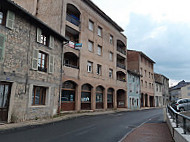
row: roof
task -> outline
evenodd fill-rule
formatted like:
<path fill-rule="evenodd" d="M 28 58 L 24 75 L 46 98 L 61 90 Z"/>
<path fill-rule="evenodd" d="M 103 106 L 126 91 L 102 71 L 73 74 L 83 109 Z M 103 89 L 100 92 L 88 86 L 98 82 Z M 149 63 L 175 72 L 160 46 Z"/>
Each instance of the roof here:
<path fill-rule="evenodd" d="M 123 32 L 124 30 L 116 23 L 108 16 L 96 5 L 90 0 L 81 0 L 88 5 L 90 7 L 101 16 L 109 23 L 116 28 L 119 32 Z"/>
<path fill-rule="evenodd" d="M 174 90 L 179 89 L 185 86 L 190 84 L 190 82 L 186 82 L 183 80 L 181 81 L 176 85 L 170 88 L 170 90 Z"/>
<path fill-rule="evenodd" d="M 128 49 L 127 51 L 136 52 L 138 53 L 145 58 L 154 64 L 155 62 L 145 54 L 141 51 L 131 50 Z"/>
<path fill-rule="evenodd" d="M 43 22 L 31 14 L 23 8 L 12 1 L 10 0 L 1 0 L 0 3 L 0 7 L 2 4 L 4 9 L 5 8 L 12 11 L 18 15 L 22 16 L 23 17 L 28 20 L 31 24 L 35 25 L 41 29 L 47 31 L 45 32 L 49 33 L 56 38 L 62 41 L 69 41 L 66 38 L 51 28 Z"/>

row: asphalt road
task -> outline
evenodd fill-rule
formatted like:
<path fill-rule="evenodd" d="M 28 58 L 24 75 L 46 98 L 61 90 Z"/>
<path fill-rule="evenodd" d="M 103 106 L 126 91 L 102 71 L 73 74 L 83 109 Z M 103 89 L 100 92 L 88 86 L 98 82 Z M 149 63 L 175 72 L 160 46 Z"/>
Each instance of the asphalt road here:
<path fill-rule="evenodd" d="M 0 142 L 116 142 L 120 141 L 123 137 L 137 127 L 146 122 L 154 121 L 163 121 L 163 109 L 149 109 L 151 110 L 146 110 L 127 112 L 123 112 L 108 114 L 93 116 L 85 116 L 72 119 L 41 126 L 33 128 L 21 129 L 14 131 L 6 132 L 0 134 Z"/>

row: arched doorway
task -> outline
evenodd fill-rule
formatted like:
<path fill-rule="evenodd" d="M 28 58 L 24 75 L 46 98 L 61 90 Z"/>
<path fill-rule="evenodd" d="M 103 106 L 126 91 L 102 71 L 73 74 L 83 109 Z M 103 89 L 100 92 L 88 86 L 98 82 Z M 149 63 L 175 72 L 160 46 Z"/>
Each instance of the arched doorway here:
<path fill-rule="evenodd" d="M 113 108 L 113 97 L 114 89 L 110 88 L 109 88 L 107 92 L 107 108 Z"/>
<path fill-rule="evenodd" d="M 102 86 L 98 86 L 96 89 L 96 109 L 103 109 L 103 100 L 104 88 Z"/>
<path fill-rule="evenodd" d="M 121 89 L 117 91 L 117 107 L 120 108 L 124 108 L 125 106 L 125 97 L 126 99 L 125 95 L 125 91 Z"/>
<path fill-rule="evenodd" d="M 91 108 L 91 92 L 92 86 L 88 84 L 84 84 L 82 87 L 81 94 L 81 110 L 90 110 Z"/>
<path fill-rule="evenodd" d="M 61 109 L 62 111 L 66 111 L 75 110 L 75 101 L 76 87 L 76 83 L 75 83 L 72 81 L 67 81 L 63 83 L 62 88 L 61 103 Z"/>
<path fill-rule="evenodd" d="M 141 107 L 144 107 L 144 95 L 145 94 L 141 93 Z"/>

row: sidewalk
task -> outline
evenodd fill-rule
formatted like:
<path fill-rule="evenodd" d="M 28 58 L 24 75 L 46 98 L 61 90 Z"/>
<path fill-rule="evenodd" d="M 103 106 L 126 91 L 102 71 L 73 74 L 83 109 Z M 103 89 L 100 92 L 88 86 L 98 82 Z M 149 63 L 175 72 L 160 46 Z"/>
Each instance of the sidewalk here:
<path fill-rule="evenodd" d="M 129 134 L 122 142 L 174 142 L 174 140 L 173 140 L 167 124 L 168 123 L 146 123 L 142 125 Z"/>
<path fill-rule="evenodd" d="M 132 110 L 124 108 L 120 108 L 122 109 L 112 110 L 103 110 L 89 111 L 73 112 L 65 112 L 60 116 L 59 116 L 52 118 L 46 119 L 42 119 L 27 121 L 17 123 L 1 124 L 0 122 L 0 133 L 2 133 L 6 131 L 10 131 L 18 129 L 22 129 L 30 127 L 36 127 L 42 125 L 53 123 L 59 122 L 60 121 L 83 116 L 89 116 L 96 115 L 107 114 L 120 112 L 125 111 L 139 111 L 149 109 L 156 109 L 154 108 L 143 108 L 136 110 Z"/>

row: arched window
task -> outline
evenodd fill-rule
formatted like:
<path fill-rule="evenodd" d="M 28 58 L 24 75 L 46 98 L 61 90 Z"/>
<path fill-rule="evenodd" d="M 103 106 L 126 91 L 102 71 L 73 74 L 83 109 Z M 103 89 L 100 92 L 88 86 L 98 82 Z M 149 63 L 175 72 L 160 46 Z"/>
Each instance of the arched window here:
<path fill-rule="evenodd" d="M 91 102 L 91 86 L 87 84 L 86 84 L 82 86 L 81 98 L 81 102 Z"/>
<path fill-rule="evenodd" d="M 62 102 L 69 101 L 75 101 L 75 94 L 76 84 L 74 82 L 70 81 L 67 81 L 63 83 L 62 88 L 62 93 L 61 100 Z"/>

